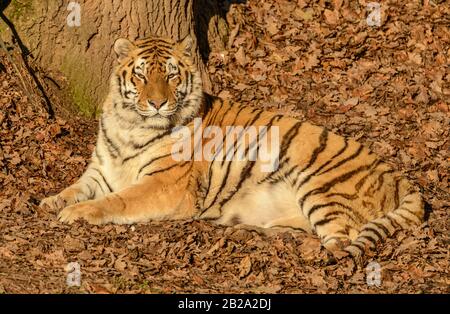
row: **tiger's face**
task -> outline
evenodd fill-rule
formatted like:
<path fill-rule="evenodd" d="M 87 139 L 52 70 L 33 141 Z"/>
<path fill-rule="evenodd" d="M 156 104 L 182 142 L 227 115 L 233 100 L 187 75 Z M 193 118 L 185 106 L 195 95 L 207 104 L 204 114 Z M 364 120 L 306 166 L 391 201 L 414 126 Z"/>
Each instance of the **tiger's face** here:
<path fill-rule="evenodd" d="M 115 78 L 113 84 L 122 99 L 121 109 L 131 111 L 153 127 L 158 128 L 167 128 L 182 124 L 191 119 L 198 111 L 200 105 L 202 93 L 200 75 L 194 65 L 192 57 L 192 40 L 189 36 L 177 43 L 165 38 L 153 37 L 139 40 L 134 43 L 122 38 L 115 41 L 114 48 L 118 58 L 119 64 L 114 73 Z"/>

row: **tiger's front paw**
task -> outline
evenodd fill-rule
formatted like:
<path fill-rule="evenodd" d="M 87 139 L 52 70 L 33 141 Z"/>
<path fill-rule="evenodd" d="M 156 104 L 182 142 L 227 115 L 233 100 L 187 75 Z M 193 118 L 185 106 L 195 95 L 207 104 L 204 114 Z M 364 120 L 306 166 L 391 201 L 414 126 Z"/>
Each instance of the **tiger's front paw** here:
<path fill-rule="evenodd" d="M 94 202 L 85 202 L 65 207 L 58 215 L 59 221 L 70 224 L 79 219 L 85 219 L 88 223 L 98 225 L 103 224 L 107 222 L 107 216 L 104 210 L 92 204 Z"/>
<path fill-rule="evenodd" d="M 39 206 L 42 208 L 46 207 L 53 210 L 60 210 L 67 206 L 77 203 L 85 199 L 82 194 L 78 189 L 72 188 L 67 188 L 60 193 L 56 195 L 52 196 L 46 198 L 41 201 Z"/>
<path fill-rule="evenodd" d="M 39 207 L 43 208 L 47 208 L 55 210 L 60 209 L 65 207 L 65 201 L 59 195 L 56 195 L 45 198 L 40 202 Z"/>

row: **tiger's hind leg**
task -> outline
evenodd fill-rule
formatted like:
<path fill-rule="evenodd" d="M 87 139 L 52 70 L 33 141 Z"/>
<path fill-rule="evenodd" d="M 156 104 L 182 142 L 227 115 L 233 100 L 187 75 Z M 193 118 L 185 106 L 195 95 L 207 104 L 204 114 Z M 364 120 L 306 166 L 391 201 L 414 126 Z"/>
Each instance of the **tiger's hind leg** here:
<path fill-rule="evenodd" d="M 348 209 L 342 204 L 335 202 L 330 202 L 322 205 L 313 205 L 307 212 L 307 216 L 311 225 L 312 229 L 319 237 L 323 246 L 329 251 L 333 253 L 339 251 L 341 251 L 350 244 L 357 237 L 360 223 L 356 218 L 352 217 L 344 210 Z"/>

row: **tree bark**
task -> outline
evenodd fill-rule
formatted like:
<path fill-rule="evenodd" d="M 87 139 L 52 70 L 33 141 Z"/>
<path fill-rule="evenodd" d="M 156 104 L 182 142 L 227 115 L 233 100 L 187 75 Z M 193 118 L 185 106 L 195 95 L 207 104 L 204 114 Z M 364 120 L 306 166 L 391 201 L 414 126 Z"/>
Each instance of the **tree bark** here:
<path fill-rule="evenodd" d="M 112 0 L 108 1 L 86 0 L 67 1 L 63 0 L 23 0 L 20 10 L 12 3 L 4 12 L 13 22 L 19 35 L 38 66 L 46 71 L 45 77 L 48 88 L 61 89 L 68 94 L 77 107 L 86 114 L 96 114 L 107 92 L 109 77 L 115 61 L 113 45 L 116 38 L 123 37 L 133 40 L 151 35 L 166 36 L 178 41 L 188 34 L 193 37 L 196 51 L 194 56 L 197 65 L 201 72 L 205 91 L 211 91 L 211 83 L 205 65 L 205 61 L 211 48 L 222 48 L 227 34 L 227 29 L 216 0 L 138 0 L 132 1 Z"/>

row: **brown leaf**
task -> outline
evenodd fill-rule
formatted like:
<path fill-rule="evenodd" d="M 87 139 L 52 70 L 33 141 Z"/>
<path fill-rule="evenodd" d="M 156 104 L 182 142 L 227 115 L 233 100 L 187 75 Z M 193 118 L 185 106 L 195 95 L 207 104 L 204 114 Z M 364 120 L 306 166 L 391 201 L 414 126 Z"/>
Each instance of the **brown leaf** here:
<path fill-rule="evenodd" d="M 332 11 L 327 9 L 324 11 L 324 15 L 326 23 L 331 25 L 335 25 L 338 23 L 339 17 L 339 12 L 337 11 Z"/>
<path fill-rule="evenodd" d="M 277 22 L 273 17 L 269 17 L 266 21 L 266 29 L 269 33 L 271 36 L 275 35 L 279 32 L 279 28 L 278 27 Z"/>
<path fill-rule="evenodd" d="M 314 13 L 312 9 L 309 9 L 303 10 L 299 8 L 296 9 L 292 12 L 294 19 L 306 21 L 309 21 L 313 19 L 313 17 Z"/>
<path fill-rule="evenodd" d="M 305 238 L 300 246 L 300 252 L 302 253 L 302 257 L 303 257 L 308 260 L 312 260 L 316 258 L 320 252 L 321 244 L 319 239 L 311 237 L 306 237 L 308 238 Z"/>
<path fill-rule="evenodd" d="M 194 275 L 193 273 L 192 278 L 196 284 L 197 283 L 199 285 L 204 285 L 205 282 L 204 281 L 201 277 L 195 274 Z"/>
<path fill-rule="evenodd" d="M 67 235 L 64 240 L 64 247 L 67 251 L 74 252 L 84 250 L 85 247 L 84 242 L 78 239 L 73 238 L 68 235 Z"/>
<path fill-rule="evenodd" d="M 248 255 L 241 260 L 239 267 L 239 278 L 242 278 L 248 275 L 251 271 L 252 265 L 251 259 Z"/>
<path fill-rule="evenodd" d="M 114 268 L 118 270 L 119 271 L 123 272 L 126 268 L 127 267 L 127 263 L 125 261 L 118 259 L 117 259 L 114 264 Z"/>
<path fill-rule="evenodd" d="M 306 59 L 306 61 L 304 61 L 304 66 L 306 70 L 310 70 L 315 67 L 319 65 L 320 62 L 318 58 L 319 54 L 319 52 L 317 51 L 313 51 L 312 54 L 308 55 Z"/>
<path fill-rule="evenodd" d="M 235 54 L 236 61 L 237 61 L 239 65 L 244 66 L 248 63 L 248 61 L 242 45 Z"/>

